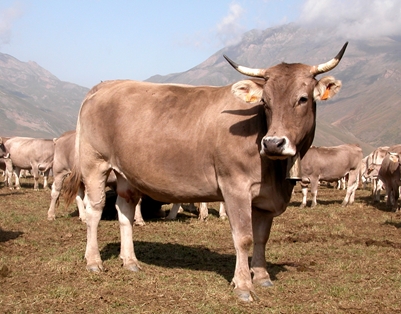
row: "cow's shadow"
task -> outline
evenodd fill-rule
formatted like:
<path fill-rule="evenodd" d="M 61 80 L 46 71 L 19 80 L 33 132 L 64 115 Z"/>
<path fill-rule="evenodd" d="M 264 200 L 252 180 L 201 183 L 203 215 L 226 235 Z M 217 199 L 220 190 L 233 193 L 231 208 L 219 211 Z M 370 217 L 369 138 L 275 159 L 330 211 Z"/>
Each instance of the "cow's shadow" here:
<path fill-rule="evenodd" d="M 6 231 L 1 228 L 0 229 L 0 243 L 10 241 L 8 240 L 13 240 L 19 237 L 24 233 L 20 231 Z"/>
<path fill-rule="evenodd" d="M 367 205 L 372 206 L 381 211 L 386 212 L 393 212 L 392 208 L 388 206 L 386 200 L 383 198 L 386 196 L 382 195 L 380 197 L 380 201 L 374 201 L 372 196 L 368 195 L 370 196 L 365 196 L 359 197 L 359 200 Z"/>
<path fill-rule="evenodd" d="M 142 263 L 168 268 L 181 268 L 193 270 L 216 272 L 230 282 L 234 273 L 236 258 L 235 254 L 223 254 L 215 252 L 204 246 L 190 246 L 174 243 L 146 242 L 145 241 L 135 241 L 135 252 L 138 260 Z M 112 258 L 116 258 L 119 254 L 120 248 L 120 242 L 114 242 L 106 245 L 101 251 L 102 260 L 107 260 Z M 277 280 L 277 276 L 280 272 L 287 271 L 285 264 L 278 264 L 268 263 L 267 269 L 272 280 Z"/>

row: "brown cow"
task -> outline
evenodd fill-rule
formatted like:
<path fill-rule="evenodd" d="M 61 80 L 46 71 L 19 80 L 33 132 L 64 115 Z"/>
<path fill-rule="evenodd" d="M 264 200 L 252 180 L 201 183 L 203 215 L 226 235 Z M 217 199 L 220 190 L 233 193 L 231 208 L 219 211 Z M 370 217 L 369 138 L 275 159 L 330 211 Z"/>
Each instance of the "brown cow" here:
<path fill-rule="evenodd" d="M 387 153 L 382 162 L 378 173 L 378 177 L 384 184 L 387 196 L 387 206 L 392 207 L 393 211 L 399 210 L 398 200 L 399 198 L 399 187 L 401 184 L 400 168 L 401 156 L 401 145 L 395 145 L 388 148 Z"/>
<path fill-rule="evenodd" d="M 108 172 L 115 170 L 117 177 L 117 206 L 121 232 L 121 257 L 125 268 L 137 272 L 140 267 L 133 248 L 132 233 L 135 206 L 144 193 L 155 199 L 169 203 L 186 202 L 225 202 L 237 256 L 233 284 L 235 293 L 241 300 L 250 301 L 255 297 L 253 285 L 272 286 L 266 267 L 265 250 L 273 219 L 284 212 L 290 200 L 295 181 L 287 179 L 287 168 L 297 155 L 303 156 L 313 141 L 316 123 L 316 101 L 329 99 L 339 91 L 342 83 L 331 77 L 324 77 L 318 81 L 315 77 L 334 68 L 339 62 L 345 50 L 347 43 L 335 58 L 321 65 L 313 66 L 283 63 L 267 69 L 252 69 L 241 66 L 226 58 L 239 72 L 255 78 L 243 80 L 231 85 L 220 87 L 159 84 L 121 80 L 103 82 L 92 88 L 84 100 L 78 117 L 76 148 L 78 162 L 72 173 L 68 200 L 72 201 L 82 178 L 86 188 L 88 197 L 87 216 L 88 234 L 86 252 L 87 270 L 98 271 L 103 269 L 97 238 L 97 229 L 104 202 L 104 188 Z M 253 242 L 253 255 L 250 268 L 248 262 L 248 254 Z"/>
<path fill-rule="evenodd" d="M 327 147 L 318 147 L 312 146 L 301 160 L 302 176 L 302 180 L 301 182 L 303 198 L 301 205 L 301 207 L 306 206 L 306 202 L 309 182 L 311 185 L 312 203 L 312 207 L 316 206 L 317 202 L 316 200 L 319 180 L 322 180 L 330 182 L 336 181 L 348 174 L 348 182 L 346 195 L 343 201 L 342 205 L 345 206 L 354 202 L 355 192 L 358 186 L 361 161 L 363 157 L 362 149 L 358 145 L 350 144 L 344 144 L 339 146 Z"/>
<path fill-rule="evenodd" d="M 48 180 L 48 176 L 52 167 L 54 151 L 54 144 L 52 139 L 43 139 L 24 137 L 13 137 L 5 142 L 5 146 L 8 151 L 9 152 L 13 167 L 13 173 L 15 180 L 15 186 L 18 190 L 20 187 L 19 177 L 21 169 L 31 170 L 32 174 L 34 177 L 34 189 L 38 191 L 39 185 L 38 181 L 39 177 L 39 171 L 44 172 L 44 180 L 43 187 L 47 189 Z M 11 188 L 11 177 L 10 175 L 9 185 Z"/>

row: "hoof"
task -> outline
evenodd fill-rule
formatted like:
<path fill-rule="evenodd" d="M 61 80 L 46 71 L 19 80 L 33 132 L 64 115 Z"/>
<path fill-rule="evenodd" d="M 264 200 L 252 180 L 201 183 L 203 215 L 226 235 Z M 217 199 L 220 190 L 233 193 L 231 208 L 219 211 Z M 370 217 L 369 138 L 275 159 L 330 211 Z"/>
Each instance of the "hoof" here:
<path fill-rule="evenodd" d="M 124 266 L 124 268 L 130 271 L 134 272 L 138 272 L 140 271 L 140 267 L 139 266 L 134 264 L 132 264 Z"/>
<path fill-rule="evenodd" d="M 227 215 L 221 215 L 220 218 L 222 220 L 227 220 L 228 216 L 227 218 Z"/>
<path fill-rule="evenodd" d="M 98 273 L 104 270 L 102 264 L 94 264 L 90 265 L 87 265 L 86 268 L 89 272 L 93 272 Z"/>
<path fill-rule="evenodd" d="M 249 302 L 258 301 L 259 299 L 255 293 L 256 292 L 250 291 L 238 290 L 234 290 L 235 293 L 239 300 L 243 302 Z"/>
<path fill-rule="evenodd" d="M 135 221 L 134 224 L 136 226 L 144 226 L 147 224 L 143 221 L 137 221 L 139 222 Z"/>
<path fill-rule="evenodd" d="M 49 221 L 55 221 L 55 216 L 48 216 L 47 219 Z"/>
<path fill-rule="evenodd" d="M 260 286 L 265 287 L 272 287 L 273 285 L 272 281 L 269 279 L 267 280 L 265 280 L 259 283 Z"/>

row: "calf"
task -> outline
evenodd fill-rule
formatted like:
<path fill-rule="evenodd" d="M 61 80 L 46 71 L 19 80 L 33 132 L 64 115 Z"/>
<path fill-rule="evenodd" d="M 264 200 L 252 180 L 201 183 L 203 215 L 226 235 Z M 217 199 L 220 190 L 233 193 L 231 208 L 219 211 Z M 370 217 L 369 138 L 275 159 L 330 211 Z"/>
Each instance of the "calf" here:
<path fill-rule="evenodd" d="M 345 206 L 354 202 L 355 192 L 358 186 L 359 180 L 359 174 L 362 157 L 363 157 L 362 150 L 358 145 L 350 144 L 341 145 L 332 147 L 318 147 L 312 146 L 301 160 L 302 176 L 302 180 L 301 182 L 303 198 L 301 205 L 301 207 L 305 207 L 307 198 L 308 184 L 311 183 L 312 203 L 312 207 L 316 206 L 317 202 L 316 200 L 319 179 L 331 182 L 339 180 L 348 174 L 348 185 L 346 195 L 343 201 L 342 205 Z"/>

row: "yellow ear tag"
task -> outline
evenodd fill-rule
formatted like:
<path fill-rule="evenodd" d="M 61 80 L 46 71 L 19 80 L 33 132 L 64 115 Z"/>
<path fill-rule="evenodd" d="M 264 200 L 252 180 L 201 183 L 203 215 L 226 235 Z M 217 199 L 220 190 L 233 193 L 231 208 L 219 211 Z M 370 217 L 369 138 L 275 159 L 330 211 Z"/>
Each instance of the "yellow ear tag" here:
<path fill-rule="evenodd" d="M 328 87 L 325 91 L 322 97 L 321 96 L 321 100 L 325 100 L 329 98 L 330 88 Z"/>
<path fill-rule="evenodd" d="M 247 94 L 245 98 L 245 101 L 249 103 L 253 103 L 258 101 L 258 97 L 254 95 Z"/>

